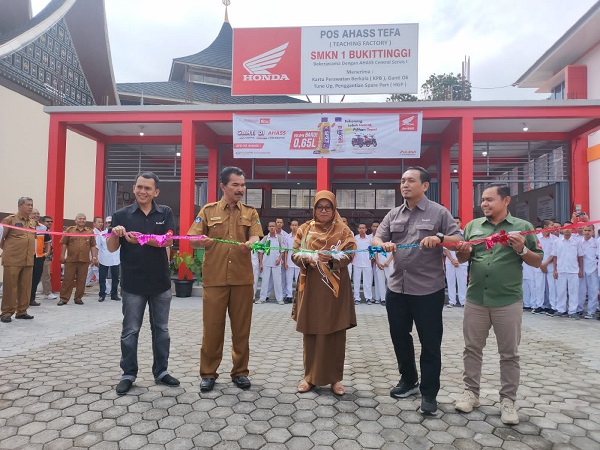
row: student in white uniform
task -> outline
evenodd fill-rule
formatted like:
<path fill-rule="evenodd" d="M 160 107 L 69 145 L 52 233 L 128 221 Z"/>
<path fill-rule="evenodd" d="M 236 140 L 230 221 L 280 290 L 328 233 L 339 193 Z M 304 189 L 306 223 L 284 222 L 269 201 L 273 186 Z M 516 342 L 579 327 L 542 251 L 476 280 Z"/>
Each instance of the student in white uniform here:
<path fill-rule="evenodd" d="M 355 235 L 355 239 L 357 246 L 357 251 L 354 256 L 353 263 L 353 268 L 354 272 L 353 276 L 354 294 L 354 298 L 355 304 L 360 304 L 360 289 L 361 277 L 363 284 L 363 290 L 367 304 L 370 304 L 372 300 L 372 288 L 373 278 L 371 262 L 370 260 L 368 251 L 366 251 L 371 244 L 373 235 L 366 235 L 367 228 L 366 224 L 362 223 L 358 227 L 359 234 Z"/>
<path fill-rule="evenodd" d="M 598 305 L 598 290 L 599 288 L 597 254 L 598 256 L 598 245 L 594 235 L 595 231 L 593 225 L 583 227 L 583 239 L 580 244 L 583 254 L 583 276 L 580 280 L 579 300 L 577 309 L 577 313 L 581 313 L 583 315 L 586 297 L 587 297 L 587 313 L 583 316 L 587 319 L 593 319 Z"/>
<path fill-rule="evenodd" d="M 269 284 L 272 277 L 275 293 L 275 297 L 278 304 L 283 305 L 283 299 L 281 273 L 281 269 L 284 253 L 275 249 L 271 249 L 268 255 L 261 251 L 259 253 L 259 260 L 262 273 L 262 281 L 260 295 L 260 299 L 255 303 L 265 303 L 266 301 Z M 277 235 L 275 222 L 269 222 L 268 228 L 269 234 L 260 241 L 264 243 L 270 241 L 271 248 L 281 247 L 281 237 Z"/>
<path fill-rule="evenodd" d="M 568 309 L 568 316 L 572 318 L 578 318 L 576 311 L 578 303 L 579 285 L 579 278 L 583 277 L 583 253 L 579 242 L 577 238 L 573 239 L 572 234 L 572 229 L 565 229 L 563 232 L 563 238 L 556 241 L 553 250 L 552 254 L 555 258 L 554 277 L 556 279 L 557 295 L 557 312 L 552 315 L 555 317 L 562 317 L 567 315 L 567 295 L 569 296 Z M 566 226 L 572 224 L 569 220 L 564 225 Z"/>
<path fill-rule="evenodd" d="M 385 301 L 387 286 L 387 281 L 393 269 L 393 253 L 389 252 L 385 257 L 381 253 L 376 253 L 372 264 L 375 289 L 374 294 L 374 303 L 377 304 L 385 305 Z M 372 232 L 371 235 L 375 236 L 378 227 L 380 223 L 376 220 L 371 227 Z"/>
<path fill-rule="evenodd" d="M 539 244 L 544 253 L 540 269 L 543 275 L 544 280 L 542 285 L 543 287 L 541 297 L 537 299 L 536 305 L 533 305 L 532 314 L 544 314 L 551 315 L 555 313 L 557 309 L 556 286 L 556 281 L 553 274 L 554 270 L 554 258 L 552 255 L 554 244 L 559 238 L 547 230 L 554 228 L 554 222 L 551 220 L 543 220 L 543 227 L 541 237 L 538 238 Z M 550 304 L 550 308 L 544 308 L 544 299 L 547 292 Z"/>
<path fill-rule="evenodd" d="M 457 289 L 458 291 L 458 306 L 464 306 L 466 299 L 468 268 L 468 261 L 460 264 L 457 259 L 455 251 L 450 248 L 444 247 L 446 282 L 447 280 L 449 302 L 447 307 L 451 308 L 457 305 Z M 463 234 L 461 217 L 454 217 L 455 222 L 461 231 L 460 232 L 461 238 Z"/>
<path fill-rule="evenodd" d="M 298 281 L 300 270 L 298 266 L 292 261 L 292 251 L 287 251 L 284 261 L 285 276 L 284 281 L 284 303 L 292 303 L 293 299 L 293 282 L 294 280 Z M 287 243 L 284 247 L 288 248 L 293 248 L 294 240 L 299 224 L 298 220 L 292 220 L 290 224 L 291 231 L 288 235 Z"/>
<path fill-rule="evenodd" d="M 277 218 L 275 222 L 276 226 L 276 232 L 279 237 L 282 244 L 280 247 L 291 248 L 289 244 L 289 234 L 283 228 L 284 224 L 284 220 L 281 218 Z M 287 259 L 287 253 L 289 252 L 284 252 L 283 259 L 280 270 L 281 270 L 282 290 L 284 300 L 292 297 L 292 291 L 287 292 L 286 274 L 286 267 L 285 262 Z M 270 287 L 271 288 L 269 292 L 273 292 L 273 280 L 271 280 Z"/>
<path fill-rule="evenodd" d="M 353 268 L 352 263 L 349 263 L 347 267 L 348 267 L 348 272 L 351 279 L 352 279 L 353 273 Z M 347 218 L 345 217 L 341 217 L 342 222 L 347 226 L 349 227 Z"/>
<path fill-rule="evenodd" d="M 253 299 L 254 298 L 258 289 L 258 281 L 261 271 L 260 269 L 259 252 L 252 252 L 251 255 L 252 266 L 254 279 L 254 289 L 253 291 L 254 295 Z"/>

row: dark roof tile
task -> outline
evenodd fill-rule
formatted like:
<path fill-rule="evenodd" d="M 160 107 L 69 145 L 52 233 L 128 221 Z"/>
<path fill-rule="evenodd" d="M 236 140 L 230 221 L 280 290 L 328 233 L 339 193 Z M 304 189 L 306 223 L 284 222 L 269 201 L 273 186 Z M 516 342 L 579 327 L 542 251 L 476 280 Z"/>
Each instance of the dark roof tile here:
<path fill-rule="evenodd" d="M 231 26 L 228 22 L 224 22 L 218 35 L 214 41 L 205 49 L 195 54 L 174 59 L 173 61 L 188 64 L 203 66 L 213 67 L 230 70 L 232 69 L 232 45 L 233 31 Z"/>

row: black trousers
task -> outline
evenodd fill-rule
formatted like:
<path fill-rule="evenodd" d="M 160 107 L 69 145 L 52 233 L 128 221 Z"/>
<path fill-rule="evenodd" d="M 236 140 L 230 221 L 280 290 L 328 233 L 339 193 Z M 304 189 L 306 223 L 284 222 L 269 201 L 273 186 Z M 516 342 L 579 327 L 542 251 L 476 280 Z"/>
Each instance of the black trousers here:
<path fill-rule="evenodd" d="M 99 289 L 100 287 L 99 296 L 106 296 L 106 280 L 108 275 L 109 269 L 111 274 L 111 297 L 117 297 L 118 295 L 119 275 L 120 265 L 109 266 L 105 266 L 101 264 L 99 266 Z"/>
<path fill-rule="evenodd" d="M 435 398 L 440 388 L 441 358 L 441 345 L 443 332 L 442 313 L 445 297 L 445 293 L 443 289 L 434 293 L 421 296 L 402 294 L 393 292 L 388 289 L 386 295 L 386 307 L 392 340 L 402 381 L 409 383 L 416 383 L 420 379 L 416 367 L 414 346 L 411 334 L 414 321 L 421 346 L 420 366 L 421 374 L 421 383 L 420 388 L 422 396 L 429 398 Z"/>
<path fill-rule="evenodd" d="M 44 266 L 45 256 L 41 257 L 42 258 L 35 257 L 34 262 L 32 280 L 32 285 L 30 297 L 30 303 L 35 301 L 36 292 L 38 285 L 41 280 L 42 275 Z"/>

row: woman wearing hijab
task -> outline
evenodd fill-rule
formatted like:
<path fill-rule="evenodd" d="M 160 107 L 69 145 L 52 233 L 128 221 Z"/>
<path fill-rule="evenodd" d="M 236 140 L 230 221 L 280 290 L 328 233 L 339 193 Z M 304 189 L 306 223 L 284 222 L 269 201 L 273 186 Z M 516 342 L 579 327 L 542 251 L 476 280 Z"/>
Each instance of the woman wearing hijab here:
<path fill-rule="evenodd" d="M 305 376 L 298 386 L 298 392 L 307 392 L 315 386 L 331 385 L 332 391 L 338 395 L 343 395 L 345 390 L 342 384 L 346 342 L 346 330 L 357 325 L 351 285 L 347 267 L 352 259 L 352 253 L 344 253 L 333 255 L 322 251 L 334 251 L 355 250 L 356 246 L 352 232 L 342 221 L 337 209 L 336 199 L 331 191 L 320 191 L 314 198 L 313 219 L 300 226 L 294 239 L 294 249 L 298 250 L 292 257 L 294 263 L 300 267 L 297 298 L 291 316 L 297 323 L 297 331 L 303 333 L 304 361 Z M 318 256 L 313 251 L 319 251 Z"/>

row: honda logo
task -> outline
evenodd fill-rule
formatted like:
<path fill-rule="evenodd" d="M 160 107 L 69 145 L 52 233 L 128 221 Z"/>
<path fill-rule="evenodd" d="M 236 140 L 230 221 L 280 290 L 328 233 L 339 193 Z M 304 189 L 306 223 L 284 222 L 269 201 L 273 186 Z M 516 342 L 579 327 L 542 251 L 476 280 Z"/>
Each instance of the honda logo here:
<path fill-rule="evenodd" d="M 243 75 L 243 81 L 270 81 L 289 80 L 289 77 L 285 74 L 276 74 L 272 73 L 267 69 L 274 69 L 283 57 L 288 46 L 289 42 L 285 42 L 287 43 L 244 61 L 243 66 L 250 75 Z"/>

